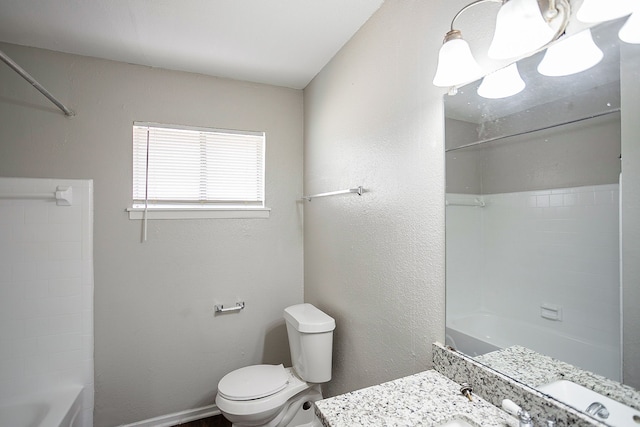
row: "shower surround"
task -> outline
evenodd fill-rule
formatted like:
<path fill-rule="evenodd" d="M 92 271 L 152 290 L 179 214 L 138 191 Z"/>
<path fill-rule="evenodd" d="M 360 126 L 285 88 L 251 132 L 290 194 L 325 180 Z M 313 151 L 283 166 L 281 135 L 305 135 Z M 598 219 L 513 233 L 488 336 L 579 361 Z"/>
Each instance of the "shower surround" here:
<path fill-rule="evenodd" d="M 81 412 L 73 426 L 93 427 L 93 349 L 94 345 L 93 324 L 93 182 L 89 180 L 14 178 L 0 178 L 0 408 L 9 402 L 48 390 L 81 386 Z M 55 200 L 21 198 L 15 195 L 53 194 L 58 187 L 72 187 L 72 206 L 58 206 Z"/>

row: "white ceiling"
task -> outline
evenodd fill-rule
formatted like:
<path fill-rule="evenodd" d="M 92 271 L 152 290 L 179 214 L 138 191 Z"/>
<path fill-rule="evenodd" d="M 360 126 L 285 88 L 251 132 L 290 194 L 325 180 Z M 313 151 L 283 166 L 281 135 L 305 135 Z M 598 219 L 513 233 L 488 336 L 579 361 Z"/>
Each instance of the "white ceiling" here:
<path fill-rule="evenodd" d="M 0 41 L 64 52 L 168 69 L 185 71 L 301 89 L 305 87 L 312 79 L 382 4 L 384 0 L 0 0 Z"/>

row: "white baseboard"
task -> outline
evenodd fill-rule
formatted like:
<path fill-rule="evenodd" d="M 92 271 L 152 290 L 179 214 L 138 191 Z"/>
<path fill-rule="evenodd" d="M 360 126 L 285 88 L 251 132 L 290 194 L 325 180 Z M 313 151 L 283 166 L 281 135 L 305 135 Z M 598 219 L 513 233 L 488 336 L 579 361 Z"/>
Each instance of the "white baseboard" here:
<path fill-rule="evenodd" d="M 212 404 L 204 407 L 182 411 L 153 418 L 129 424 L 123 425 L 120 427 L 169 427 L 178 425 L 183 423 L 222 414 L 215 404 Z"/>

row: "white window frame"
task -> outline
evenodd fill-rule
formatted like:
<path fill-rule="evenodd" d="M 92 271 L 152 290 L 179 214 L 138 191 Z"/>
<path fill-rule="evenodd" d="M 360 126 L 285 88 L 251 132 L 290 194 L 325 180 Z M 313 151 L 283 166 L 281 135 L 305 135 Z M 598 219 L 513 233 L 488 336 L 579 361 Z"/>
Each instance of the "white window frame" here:
<path fill-rule="evenodd" d="M 192 219 L 215 218 L 268 218 L 271 210 L 265 206 L 265 171 L 266 137 L 263 132 L 233 130 L 174 125 L 146 122 L 134 122 L 132 130 L 134 133 L 136 127 L 162 128 L 192 131 L 204 133 L 215 133 L 263 136 L 262 149 L 262 201 L 245 202 L 214 200 L 164 201 L 141 200 L 140 197 L 134 199 L 133 188 L 132 184 L 132 205 L 126 210 L 129 214 L 129 219 L 139 220 L 148 219 Z M 136 173 L 136 166 L 134 165 L 133 175 Z M 147 185 L 143 181 L 141 185 Z M 137 179 L 132 176 L 132 180 Z"/>

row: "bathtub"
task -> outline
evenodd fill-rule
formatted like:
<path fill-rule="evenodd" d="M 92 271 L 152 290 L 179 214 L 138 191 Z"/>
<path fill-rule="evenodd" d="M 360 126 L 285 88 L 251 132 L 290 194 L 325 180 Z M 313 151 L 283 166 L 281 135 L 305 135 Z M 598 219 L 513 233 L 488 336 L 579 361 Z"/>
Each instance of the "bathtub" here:
<path fill-rule="evenodd" d="M 590 342 L 563 334 L 553 329 L 532 324 L 487 313 L 479 313 L 472 315 L 448 319 L 446 330 L 446 344 L 464 353 L 474 357 L 493 351 L 515 345 L 526 347 L 537 352 L 563 361 L 614 380 L 620 381 L 620 349 L 613 346 L 607 346 L 597 342 Z"/>
<path fill-rule="evenodd" d="M 0 400 L 0 426 L 5 427 L 82 427 L 82 418 L 81 414 L 82 404 L 81 394 L 83 386 L 70 386 L 49 391 L 35 394 Z"/>

